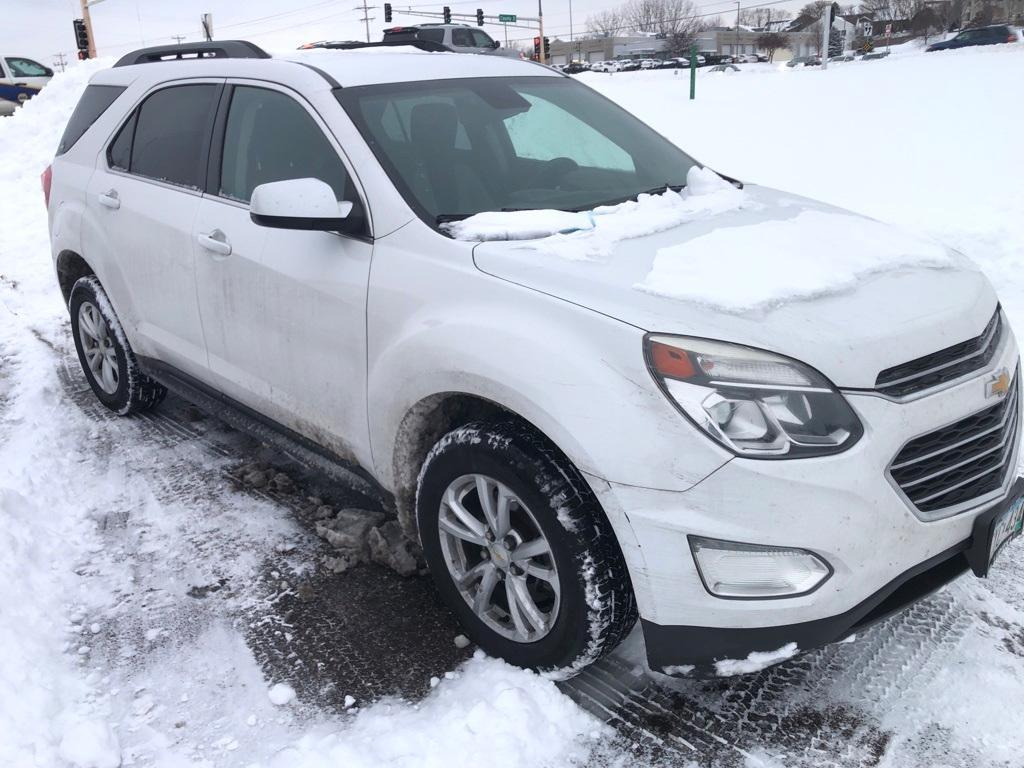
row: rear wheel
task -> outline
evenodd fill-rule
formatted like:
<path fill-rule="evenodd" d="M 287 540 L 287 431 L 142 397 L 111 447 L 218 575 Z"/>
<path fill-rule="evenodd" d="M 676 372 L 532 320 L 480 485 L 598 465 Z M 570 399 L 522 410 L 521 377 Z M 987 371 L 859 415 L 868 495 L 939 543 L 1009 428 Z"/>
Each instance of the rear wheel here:
<path fill-rule="evenodd" d="M 166 389 L 141 371 L 120 324 L 101 285 L 95 276 L 87 276 L 78 280 L 72 288 L 69 304 L 74 341 L 82 369 L 93 392 L 103 405 L 121 415 L 128 415 L 152 408 L 165 398 Z"/>
<path fill-rule="evenodd" d="M 430 452 L 421 471 L 417 497 L 417 520 L 424 554 L 442 596 L 459 617 L 468 635 L 486 652 L 517 665 L 570 676 L 618 645 L 637 620 L 632 588 L 618 542 L 593 493 L 576 468 L 549 443 L 526 426 L 511 422 L 494 425 L 473 424 L 448 433 Z"/>

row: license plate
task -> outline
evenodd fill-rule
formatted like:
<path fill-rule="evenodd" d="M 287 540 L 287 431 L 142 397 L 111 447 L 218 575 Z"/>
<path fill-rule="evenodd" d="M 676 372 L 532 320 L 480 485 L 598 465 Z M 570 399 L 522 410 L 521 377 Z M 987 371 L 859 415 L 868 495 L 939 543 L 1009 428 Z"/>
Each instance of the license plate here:
<path fill-rule="evenodd" d="M 991 565 L 999 556 L 1007 544 L 1013 539 L 1021 535 L 1024 524 L 1024 477 L 1018 477 L 1011 488 L 1010 492 L 1002 503 L 978 516 L 974 521 L 972 543 L 965 554 L 974 573 L 981 578 L 987 576 Z"/>
<path fill-rule="evenodd" d="M 995 562 L 1003 548 L 1007 543 L 1021 534 L 1024 527 L 1024 495 L 1015 499 L 1004 513 L 994 521 L 989 549 L 989 565 Z"/>

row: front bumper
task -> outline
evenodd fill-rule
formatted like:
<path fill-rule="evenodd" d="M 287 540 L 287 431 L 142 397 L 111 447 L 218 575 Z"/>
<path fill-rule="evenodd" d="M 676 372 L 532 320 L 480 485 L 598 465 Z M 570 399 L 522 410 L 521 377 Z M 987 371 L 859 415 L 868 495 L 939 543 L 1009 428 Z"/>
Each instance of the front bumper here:
<path fill-rule="evenodd" d="M 686 492 L 670 492 L 591 481 L 611 518 L 628 521 L 631 537 L 623 550 L 630 568 L 652 669 L 745 658 L 752 652 L 770 652 L 795 641 L 802 652 L 840 639 L 911 604 L 967 571 L 974 520 L 1004 502 L 1014 472 L 1010 472 L 1003 490 L 976 506 L 941 519 L 924 521 L 888 476 L 888 467 L 907 440 L 992 406 L 985 384 L 995 370 L 1016 370 L 1018 351 L 1011 334 L 987 370 L 970 379 L 924 397 L 900 403 L 871 393 L 846 394 L 865 427 L 865 436 L 848 451 L 834 456 L 788 461 L 731 460 Z M 824 559 L 834 569 L 831 577 L 811 593 L 791 598 L 761 599 L 725 599 L 711 595 L 703 585 L 686 540 L 689 534 L 721 540 L 806 549 Z M 1010 467 L 1017 466 L 1016 446 Z"/>

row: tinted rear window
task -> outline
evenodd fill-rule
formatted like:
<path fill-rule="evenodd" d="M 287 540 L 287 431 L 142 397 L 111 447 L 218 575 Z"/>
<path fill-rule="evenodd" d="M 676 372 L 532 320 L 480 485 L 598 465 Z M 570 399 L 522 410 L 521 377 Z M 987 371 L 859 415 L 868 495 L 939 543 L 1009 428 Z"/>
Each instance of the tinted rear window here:
<path fill-rule="evenodd" d="M 205 185 L 205 152 L 220 86 L 213 84 L 196 84 L 170 87 L 152 94 L 139 108 L 134 132 L 129 169 L 131 173 L 187 187 L 199 189 Z"/>
<path fill-rule="evenodd" d="M 384 39 L 389 42 L 409 42 L 417 40 L 417 29 L 405 29 L 400 31 L 384 31 Z"/>
<path fill-rule="evenodd" d="M 58 155 L 68 151 L 108 108 L 126 88 L 121 86 L 101 85 L 89 85 L 85 90 L 74 111 L 66 127 L 57 151 Z"/>

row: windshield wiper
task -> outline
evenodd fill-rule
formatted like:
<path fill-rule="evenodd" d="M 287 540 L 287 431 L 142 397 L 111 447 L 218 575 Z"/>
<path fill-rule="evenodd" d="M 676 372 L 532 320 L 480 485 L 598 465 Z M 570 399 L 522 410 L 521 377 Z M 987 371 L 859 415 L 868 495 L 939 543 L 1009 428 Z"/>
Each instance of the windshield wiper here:
<path fill-rule="evenodd" d="M 670 190 L 677 192 L 685 188 L 686 184 L 666 184 L 668 183 L 646 190 L 638 192 L 625 196 L 594 204 L 590 204 L 572 210 L 579 211 L 592 210 L 599 207 L 617 205 L 626 202 L 636 200 L 639 196 L 644 194 L 653 195 L 663 194 Z"/>

